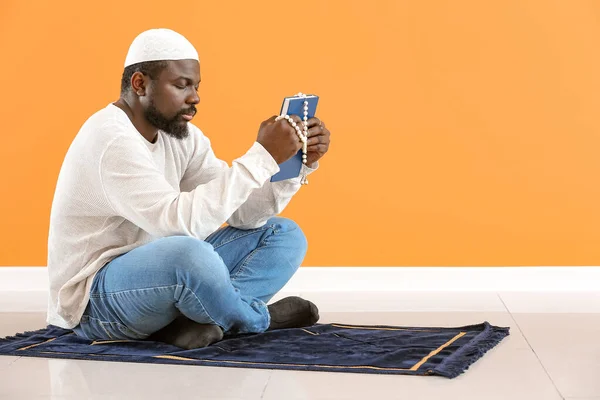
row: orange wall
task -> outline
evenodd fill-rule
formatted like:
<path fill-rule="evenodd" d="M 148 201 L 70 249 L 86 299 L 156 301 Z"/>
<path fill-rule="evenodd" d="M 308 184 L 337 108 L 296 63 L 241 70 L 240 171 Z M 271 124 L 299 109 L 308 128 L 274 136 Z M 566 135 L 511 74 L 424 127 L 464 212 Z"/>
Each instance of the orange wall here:
<path fill-rule="evenodd" d="M 131 41 L 139 32 L 152 27 L 168 27 L 183 33 L 196 45 L 201 57 L 201 104 L 196 122 L 212 140 L 217 154 L 229 162 L 246 151 L 255 138 L 259 123 L 279 110 L 281 98 L 299 91 L 321 95 L 318 113 L 333 132 L 331 152 L 284 214 L 300 222 L 311 242 L 305 265 L 600 265 L 600 4 L 591 0 L 552 2 L 544 0 L 465 1 L 401 0 L 330 0 L 221 2 L 105 1 L 99 2 L 2 0 L 0 7 L 0 104 L 1 128 L 0 265 L 45 265 L 49 214 L 56 179 L 67 148 L 86 117 L 117 98 L 124 57 Z"/>

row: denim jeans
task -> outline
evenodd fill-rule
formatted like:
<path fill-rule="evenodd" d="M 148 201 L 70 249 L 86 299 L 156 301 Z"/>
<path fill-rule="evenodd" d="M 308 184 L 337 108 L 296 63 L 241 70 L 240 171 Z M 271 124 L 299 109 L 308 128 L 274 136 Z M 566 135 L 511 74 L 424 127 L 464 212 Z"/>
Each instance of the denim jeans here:
<path fill-rule="evenodd" d="M 161 238 L 135 249 L 116 258 L 102 268 L 95 277 L 91 289 L 90 298 L 79 325 L 73 329 L 77 335 L 89 339 L 145 339 L 152 333 L 166 326 L 181 314 L 199 323 L 217 324 L 226 332 L 248 333 L 265 331 L 271 322 L 266 304 L 289 280 L 303 261 L 307 248 L 306 238 L 297 224 L 289 219 L 273 217 L 260 229 L 242 230 L 227 226 L 210 235 L 205 241 L 186 236 L 174 236 Z"/>

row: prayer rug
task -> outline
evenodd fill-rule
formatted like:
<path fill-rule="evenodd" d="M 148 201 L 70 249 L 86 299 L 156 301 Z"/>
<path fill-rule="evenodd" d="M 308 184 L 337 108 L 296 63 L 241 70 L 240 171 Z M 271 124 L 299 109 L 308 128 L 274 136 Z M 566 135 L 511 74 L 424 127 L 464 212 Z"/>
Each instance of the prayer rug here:
<path fill-rule="evenodd" d="M 135 340 L 104 340 L 92 341 L 76 336 L 73 331 L 50 325 L 46 328 L 31 332 L 21 333 L 0 340 L 0 355 L 129 362 L 252 368 L 383 374 L 429 375 L 453 378 L 459 375 L 509 334 L 509 328 L 496 327 L 486 322 L 481 324 L 452 328 L 413 327 L 352 325 L 338 323 L 320 324 L 305 328 L 283 329 L 263 333 L 227 336 L 221 341 L 202 349 L 185 350 L 164 343 Z"/>

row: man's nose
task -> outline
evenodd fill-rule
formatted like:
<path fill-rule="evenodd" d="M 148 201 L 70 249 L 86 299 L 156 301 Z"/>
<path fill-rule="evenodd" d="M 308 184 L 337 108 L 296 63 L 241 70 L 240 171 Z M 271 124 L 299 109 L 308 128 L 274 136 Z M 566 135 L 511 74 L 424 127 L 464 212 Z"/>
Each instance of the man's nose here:
<path fill-rule="evenodd" d="M 186 99 L 186 103 L 189 104 L 197 104 L 201 101 L 200 100 L 198 93 L 196 91 L 192 91 L 191 95 Z"/>

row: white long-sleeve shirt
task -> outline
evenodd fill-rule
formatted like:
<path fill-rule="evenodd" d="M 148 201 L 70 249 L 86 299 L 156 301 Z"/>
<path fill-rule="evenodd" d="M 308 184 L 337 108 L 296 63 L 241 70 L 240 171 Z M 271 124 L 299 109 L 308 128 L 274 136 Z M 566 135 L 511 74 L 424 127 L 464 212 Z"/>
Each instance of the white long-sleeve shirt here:
<path fill-rule="evenodd" d="M 270 182 L 270 177 L 279 171 L 279 167 L 270 154 L 257 142 L 241 157 L 233 161 L 231 166 L 216 157 L 207 138 L 196 126 L 189 124 L 190 135 L 185 139 L 179 140 L 159 131 L 156 143 L 149 143 L 136 129 L 122 110 L 112 104 L 89 117 L 69 147 L 59 174 L 51 211 L 48 245 L 49 301 L 47 322 L 65 328 L 73 328 L 78 324 L 89 299 L 89 292 L 94 276 L 100 268 L 116 257 L 161 237 L 180 235 L 191 236 L 203 240 L 225 223 L 241 229 L 259 228 L 271 217 L 281 212 L 301 186 L 300 177 L 278 182 Z M 303 165 L 301 176 L 315 171 Z"/>

